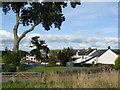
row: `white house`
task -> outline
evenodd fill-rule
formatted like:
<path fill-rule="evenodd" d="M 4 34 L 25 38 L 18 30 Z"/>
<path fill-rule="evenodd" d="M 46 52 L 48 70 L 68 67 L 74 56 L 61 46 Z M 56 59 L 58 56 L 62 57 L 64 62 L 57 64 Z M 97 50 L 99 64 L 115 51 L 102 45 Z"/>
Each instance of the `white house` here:
<path fill-rule="evenodd" d="M 36 56 L 34 55 L 27 54 L 26 56 L 26 60 L 29 60 L 35 62 L 39 62 L 36 60 Z"/>
<path fill-rule="evenodd" d="M 97 54 L 96 53 L 97 53 L 96 51 L 93 55 L 94 57 L 95 53 L 97 55 L 95 56 L 96 57 L 92 59 L 89 61 L 85 63 L 91 63 L 92 61 L 92 60 L 96 63 L 107 64 L 115 64 L 115 61 L 118 56 L 117 54 L 110 49 L 106 49 L 108 50 L 103 50 L 103 52 Z M 100 51 L 101 51 L 101 50 L 100 49 Z M 98 50 L 98 52 L 99 52 L 99 51 Z"/>
<path fill-rule="evenodd" d="M 91 58 L 91 56 L 95 51 L 96 53 L 97 49 L 87 49 L 89 50 L 84 50 L 80 51 L 78 50 L 75 55 L 74 55 L 71 57 L 77 60 L 73 61 L 73 63 L 79 63 L 85 61 L 90 58 Z"/>
<path fill-rule="evenodd" d="M 71 58 L 77 58 L 75 60 L 70 63 L 72 63 L 77 64 L 75 63 L 89 64 L 94 64 L 92 63 L 97 64 L 97 63 L 106 64 L 115 64 L 115 61 L 118 56 L 114 51 L 110 49 L 110 47 L 107 48 L 109 49 L 103 50 L 99 50 L 95 49 L 87 50 L 83 52 L 78 51 L 77 50 L 76 55 L 75 55 Z"/>

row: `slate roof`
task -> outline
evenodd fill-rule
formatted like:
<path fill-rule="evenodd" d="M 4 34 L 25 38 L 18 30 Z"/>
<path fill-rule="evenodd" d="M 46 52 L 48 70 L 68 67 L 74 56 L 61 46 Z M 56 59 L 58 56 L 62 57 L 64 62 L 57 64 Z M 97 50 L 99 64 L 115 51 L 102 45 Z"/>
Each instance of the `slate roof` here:
<path fill-rule="evenodd" d="M 84 50 L 80 50 L 78 53 L 78 55 L 87 55 L 94 51 L 96 49 L 82 49 Z M 92 56 L 100 57 L 98 56 L 100 56 L 108 50 L 109 49 L 101 49 L 99 50 L 98 50 L 91 55 Z M 120 51 L 116 50 L 112 50 L 114 53 L 119 54 L 120 52 Z M 75 52 L 72 54 L 75 55 L 77 53 Z M 110 50 L 111 50 L 111 49 L 110 48 Z"/>
<path fill-rule="evenodd" d="M 100 56 L 108 50 L 98 50 L 91 55 L 91 56 L 95 57 L 99 57 Z"/>
<path fill-rule="evenodd" d="M 118 55 L 120 55 L 120 50 L 116 49 L 117 50 L 111 50 Z"/>
<path fill-rule="evenodd" d="M 78 55 L 87 55 L 96 49 L 88 49 L 86 50 L 80 50 L 82 51 L 78 52 Z"/>

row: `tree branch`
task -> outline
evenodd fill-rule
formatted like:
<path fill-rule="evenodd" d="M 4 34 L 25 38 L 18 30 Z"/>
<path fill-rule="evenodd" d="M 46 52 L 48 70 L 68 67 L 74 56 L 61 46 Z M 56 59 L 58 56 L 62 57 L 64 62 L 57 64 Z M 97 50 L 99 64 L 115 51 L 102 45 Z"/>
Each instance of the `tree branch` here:
<path fill-rule="evenodd" d="M 23 34 L 18 38 L 19 42 L 23 37 L 25 37 L 26 34 L 31 31 L 35 29 L 34 28 L 41 22 L 38 22 L 38 23 L 34 25 L 29 29 L 23 32 Z"/>
<path fill-rule="evenodd" d="M 19 16 L 19 18 L 26 17 L 30 16 L 28 15 L 23 15 Z"/>

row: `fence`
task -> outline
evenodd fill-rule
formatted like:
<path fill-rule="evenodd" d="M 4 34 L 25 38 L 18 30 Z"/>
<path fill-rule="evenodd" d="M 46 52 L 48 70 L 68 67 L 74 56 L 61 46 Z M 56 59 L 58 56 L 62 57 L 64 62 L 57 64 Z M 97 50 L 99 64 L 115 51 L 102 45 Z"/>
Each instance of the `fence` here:
<path fill-rule="evenodd" d="M 43 75 L 45 72 L 16 72 L 18 73 L 12 72 L 6 72 L 2 73 L 2 82 L 6 82 L 14 79 L 18 81 L 22 81 L 35 80 L 41 79 Z M 93 75 L 94 74 L 95 76 L 95 73 L 102 72 L 103 72 L 104 67 L 103 66 L 101 67 L 84 68 L 81 68 L 73 70 L 65 71 L 57 71 L 56 73 L 60 75 L 62 75 L 63 73 L 63 75 L 67 73 L 68 74 L 80 73 L 84 72 L 84 73 Z"/>
<path fill-rule="evenodd" d="M 43 74 L 43 72 L 26 72 L 22 73 L 24 72 L 15 74 L 14 72 L 9 72 L 14 75 L 4 75 L 9 73 L 7 72 L 6 74 L 5 72 L 2 76 L 2 82 L 7 82 L 11 80 L 13 81 L 13 79 L 17 80 L 18 81 L 25 81 L 32 80 L 41 79 Z"/>

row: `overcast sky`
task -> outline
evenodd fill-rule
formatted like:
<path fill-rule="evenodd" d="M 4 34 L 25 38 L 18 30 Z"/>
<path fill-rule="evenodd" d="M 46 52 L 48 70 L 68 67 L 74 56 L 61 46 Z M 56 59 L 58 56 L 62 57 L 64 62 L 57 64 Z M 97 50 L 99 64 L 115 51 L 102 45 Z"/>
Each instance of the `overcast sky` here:
<path fill-rule="evenodd" d="M 105 49 L 109 46 L 111 46 L 111 48 L 118 48 L 118 3 L 116 2 L 82 2 L 82 4 L 73 9 L 69 6 L 64 9 L 63 8 L 63 13 L 65 16 L 66 20 L 62 23 L 61 30 L 60 30 L 53 28 L 49 31 L 45 31 L 43 27 L 40 25 L 35 28 L 35 30 L 27 34 L 27 35 L 20 43 L 20 49 L 23 50 L 30 50 L 30 42 L 31 36 L 40 36 L 41 38 L 41 39 L 45 40 L 50 49 L 62 49 L 65 47 L 71 46 L 72 47 L 75 49 L 87 48 L 89 47 L 96 48 L 100 48 Z M 15 23 L 15 16 L 13 12 L 9 12 L 8 15 L 4 15 L 0 10 L 0 15 L 2 15 L 0 22 L 0 26 L 2 24 L 0 27 L 0 40 L 2 40 L 2 43 L 0 43 L 1 50 L 3 50 L 7 45 L 8 49 L 12 49 L 13 45 L 13 34 L 12 30 Z M 20 26 L 19 31 L 19 35 L 25 30 L 29 28 L 30 27 L 26 27 Z"/>

